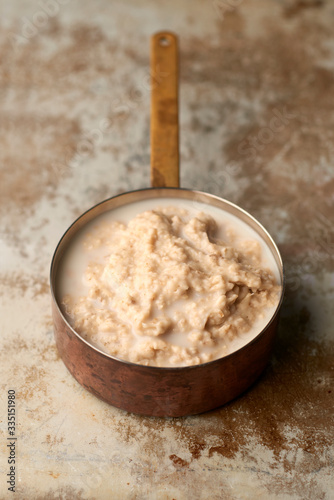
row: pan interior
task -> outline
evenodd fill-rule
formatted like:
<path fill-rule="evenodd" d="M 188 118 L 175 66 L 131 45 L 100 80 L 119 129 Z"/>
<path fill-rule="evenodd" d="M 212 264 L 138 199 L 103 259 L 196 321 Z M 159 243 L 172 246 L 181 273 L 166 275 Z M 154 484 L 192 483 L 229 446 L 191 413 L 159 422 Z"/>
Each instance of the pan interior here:
<path fill-rule="evenodd" d="M 69 320 L 61 305 L 60 281 L 62 274 L 62 264 L 67 254 L 73 246 L 73 243 L 80 235 L 84 231 L 98 220 L 112 213 L 116 215 L 125 210 L 131 211 L 134 207 L 143 207 L 138 211 L 165 204 L 178 204 L 186 208 L 190 207 L 197 211 L 209 209 L 214 213 L 223 210 L 231 220 L 235 218 L 258 236 L 271 260 L 277 283 L 283 285 L 283 270 L 281 258 L 277 248 L 271 237 L 263 227 L 251 216 L 240 208 L 227 201 L 215 196 L 201 192 L 177 188 L 151 188 L 127 193 L 108 199 L 92 208 L 79 217 L 66 232 L 59 243 L 54 256 L 51 269 L 51 285 L 53 294 L 59 310 L 65 321 Z M 277 307 L 272 316 L 274 317 L 281 302 L 284 287 Z"/>

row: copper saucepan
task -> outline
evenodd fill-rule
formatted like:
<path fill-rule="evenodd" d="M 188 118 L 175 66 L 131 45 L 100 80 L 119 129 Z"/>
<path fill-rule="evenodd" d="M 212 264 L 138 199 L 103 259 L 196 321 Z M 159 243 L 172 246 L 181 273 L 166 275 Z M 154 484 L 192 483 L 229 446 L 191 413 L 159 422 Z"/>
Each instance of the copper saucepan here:
<path fill-rule="evenodd" d="M 152 91 L 151 98 L 151 188 L 129 192 L 108 199 L 93 207 L 78 218 L 63 235 L 56 249 L 52 260 L 50 277 L 55 338 L 59 353 L 67 368 L 80 384 L 101 399 L 115 406 L 134 413 L 152 416 L 164 416 L 175 417 L 200 413 L 219 407 L 244 392 L 259 376 L 267 364 L 272 348 L 284 291 L 284 280 L 282 259 L 274 242 L 268 233 L 253 217 L 237 206 L 225 200 L 207 193 L 179 188 L 178 104 L 178 80 L 177 39 L 172 33 L 164 32 L 153 36 L 151 42 Z M 201 202 L 218 207 L 236 216 L 254 229 L 267 245 L 275 260 L 279 270 L 282 287 L 279 303 L 266 327 L 249 343 L 228 355 L 204 364 L 175 368 L 144 366 L 119 359 L 105 353 L 94 347 L 85 340 L 70 326 L 61 309 L 57 289 L 61 259 L 76 233 L 84 226 L 101 214 L 132 202 L 145 199 L 156 199 L 163 197 L 170 197 Z"/>

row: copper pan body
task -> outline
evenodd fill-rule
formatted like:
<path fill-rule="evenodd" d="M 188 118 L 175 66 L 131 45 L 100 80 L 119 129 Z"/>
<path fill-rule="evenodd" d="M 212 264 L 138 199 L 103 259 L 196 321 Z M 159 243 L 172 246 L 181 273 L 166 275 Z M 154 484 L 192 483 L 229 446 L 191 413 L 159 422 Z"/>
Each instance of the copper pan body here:
<path fill-rule="evenodd" d="M 114 406 L 130 412 L 150 416 L 160 416 L 176 417 L 201 413 L 218 407 L 237 397 L 253 384 L 267 365 L 272 350 L 284 288 L 284 280 L 282 259 L 274 242 L 265 229 L 249 214 L 235 205 L 221 198 L 202 192 L 178 188 L 150 188 L 142 190 L 129 192 L 106 200 L 90 209 L 75 221 L 62 237 L 55 251 L 52 261 L 50 278 L 52 297 L 52 310 L 56 343 L 60 356 L 70 372 L 80 384 L 96 396 Z M 238 350 L 228 355 L 204 364 L 187 367 L 156 367 L 144 366 L 125 361 L 106 354 L 86 342 L 68 323 L 61 310 L 57 293 L 57 284 L 59 263 L 67 247 L 76 233 L 89 222 L 99 215 L 114 208 L 144 199 L 156 199 L 162 197 L 171 197 L 181 199 L 186 199 L 213 205 L 233 214 L 253 228 L 266 243 L 274 257 L 280 272 L 282 288 L 279 303 L 272 317 L 264 329 L 250 342 Z"/>

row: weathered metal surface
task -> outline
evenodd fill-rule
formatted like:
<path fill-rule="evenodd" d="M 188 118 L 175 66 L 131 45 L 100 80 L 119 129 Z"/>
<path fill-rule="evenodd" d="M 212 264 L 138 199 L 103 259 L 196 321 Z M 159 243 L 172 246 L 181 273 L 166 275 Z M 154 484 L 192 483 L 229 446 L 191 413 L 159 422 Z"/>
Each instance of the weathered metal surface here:
<path fill-rule="evenodd" d="M 48 1 L 49 15 L 41 4 L 15 0 L 2 3 L 0 40 L 1 144 L 0 152 L 1 278 L 1 344 L 0 359 L 1 381 L 0 498 L 7 498 L 6 393 L 11 387 L 17 390 L 18 474 L 16 499 L 86 499 L 123 498 L 171 499 L 331 499 L 333 488 L 333 208 L 334 198 L 333 149 L 333 3 L 312 1 L 180 2 Z M 114 194 L 149 186 L 149 35 L 161 29 L 170 29 L 180 36 L 181 186 L 215 193 L 245 208 L 265 225 L 278 243 L 287 269 L 287 290 L 273 359 L 258 383 L 242 396 L 223 408 L 199 416 L 173 419 L 139 417 L 111 407 L 87 392 L 73 379 L 58 356 L 53 338 L 48 277 L 50 260 L 57 241 L 74 218 L 94 204 Z"/>

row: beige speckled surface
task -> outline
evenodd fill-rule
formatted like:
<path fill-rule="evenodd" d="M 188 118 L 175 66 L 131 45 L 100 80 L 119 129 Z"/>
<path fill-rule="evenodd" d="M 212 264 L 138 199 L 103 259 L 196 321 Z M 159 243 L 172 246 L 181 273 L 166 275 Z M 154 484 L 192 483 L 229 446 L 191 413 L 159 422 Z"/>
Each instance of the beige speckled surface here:
<path fill-rule="evenodd" d="M 59 0 L 32 2 L 14 0 L 1 2 L 0 57 L 0 218 L 0 300 L 1 347 L 0 356 L 0 498 L 45 499 L 261 499 L 334 499 L 333 466 L 333 307 L 334 103 L 333 99 L 334 75 L 333 2 L 309 0 L 179 1 L 97 1 Z M 259 382 L 244 395 L 223 408 L 200 416 L 177 419 L 146 419 L 110 407 L 82 389 L 69 374 L 57 354 L 53 338 L 48 277 L 51 255 L 62 233 L 79 214 L 102 199 L 120 192 L 149 186 L 149 36 L 163 27 L 176 31 L 181 37 L 181 185 L 220 194 L 251 212 L 270 230 L 282 251 L 287 273 L 287 291 L 274 356 Z M 7 389 L 17 390 L 17 493 L 7 492 Z"/>

